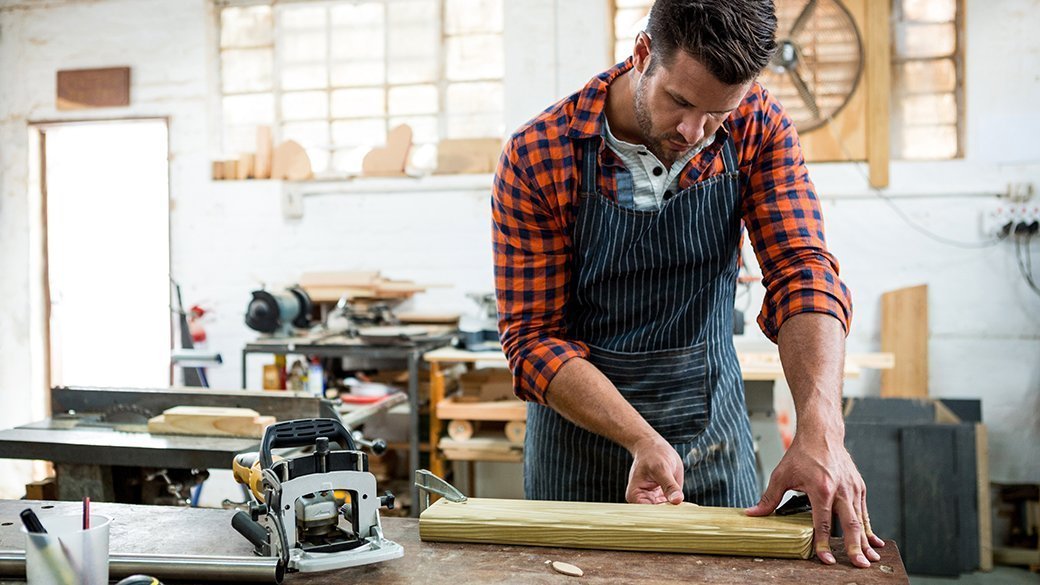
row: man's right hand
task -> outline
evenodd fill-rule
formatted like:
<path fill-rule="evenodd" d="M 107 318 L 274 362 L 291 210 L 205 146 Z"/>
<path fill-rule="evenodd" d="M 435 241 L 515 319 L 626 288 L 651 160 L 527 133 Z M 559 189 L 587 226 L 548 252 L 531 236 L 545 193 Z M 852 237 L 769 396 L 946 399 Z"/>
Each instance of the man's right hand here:
<path fill-rule="evenodd" d="M 640 440 L 630 450 L 634 460 L 630 471 L 628 485 L 626 492 L 626 500 L 630 503 L 655 504 L 665 503 L 678 504 L 683 501 L 682 487 L 684 470 L 682 461 L 675 449 L 658 435 Z"/>

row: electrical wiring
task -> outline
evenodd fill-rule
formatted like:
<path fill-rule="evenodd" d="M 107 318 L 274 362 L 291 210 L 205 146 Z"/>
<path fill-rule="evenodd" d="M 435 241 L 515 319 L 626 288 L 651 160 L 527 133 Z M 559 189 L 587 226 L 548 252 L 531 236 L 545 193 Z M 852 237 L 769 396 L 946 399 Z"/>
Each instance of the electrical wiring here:
<path fill-rule="evenodd" d="M 1031 249 L 1030 245 L 1032 238 L 1032 234 L 1027 234 L 1024 238 L 1021 236 L 1015 236 L 1016 258 L 1018 267 L 1023 277 L 1031 291 L 1040 296 L 1040 286 L 1038 286 L 1033 276 L 1032 272 Z M 1025 238 L 1025 247 L 1021 242 Z"/>

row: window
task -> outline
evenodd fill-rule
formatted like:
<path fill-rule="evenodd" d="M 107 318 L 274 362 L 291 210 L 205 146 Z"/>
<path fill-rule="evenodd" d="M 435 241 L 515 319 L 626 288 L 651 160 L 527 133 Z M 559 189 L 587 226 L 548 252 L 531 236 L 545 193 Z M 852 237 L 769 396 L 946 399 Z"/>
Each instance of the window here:
<path fill-rule="evenodd" d="M 414 130 L 413 162 L 432 167 L 433 150 L 440 139 L 503 136 L 503 93 L 502 0 L 333 0 L 304 2 L 244 3 L 227 0 L 220 4 L 224 148 L 229 154 L 255 151 L 256 125 L 272 125 L 276 140 L 295 140 L 306 148 L 316 175 L 339 176 L 358 173 L 365 153 L 384 142 L 389 129 L 404 122 Z"/>
<path fill-rule="evenodd" d="M 892 96 L 891 123 L 892 157 L 896 159 L 950 159 L 962 156 L 960 122 L 963 118 L 963 48 L 961 19 L 963 12 L 960 0 L 892 0 Z M 616 0 L 614 24 L 616 61 L 621 61 L 630 56 L 636 34 L 645 28 L 646 17 L 653 0 Z M 777 0 L 778 4 L 789 3 L 803 6 L 807 0 Z"/>

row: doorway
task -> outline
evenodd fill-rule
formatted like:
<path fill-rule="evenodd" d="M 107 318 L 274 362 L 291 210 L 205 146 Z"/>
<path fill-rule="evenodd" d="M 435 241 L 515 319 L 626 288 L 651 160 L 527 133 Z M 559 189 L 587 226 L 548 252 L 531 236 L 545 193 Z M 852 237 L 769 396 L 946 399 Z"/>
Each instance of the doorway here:
<path fill-rule="evenodd" d="M 44 304 L 46 327 L 47 387 L 66 385 L 136 387 L 168 387 L 171 382 L 170 355 L 171 346 L 168 124 L 165 119 L 127 120 L 34 124 L 40 135 L 40 162 L 44 251 Z"/>

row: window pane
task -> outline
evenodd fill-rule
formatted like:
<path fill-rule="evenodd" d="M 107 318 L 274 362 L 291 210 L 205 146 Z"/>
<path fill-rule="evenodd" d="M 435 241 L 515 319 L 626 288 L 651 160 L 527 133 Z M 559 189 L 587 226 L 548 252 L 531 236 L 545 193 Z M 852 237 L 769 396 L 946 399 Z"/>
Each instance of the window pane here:
<path fill-rule="evenodd" d="M 407 124 L 413 129 L 413 143 L 420 144 L 431 144 L 437 142 L 439 138 L 438 124 L 436 116 L 407 116 L 403 117 L 393 117 L 389 119 L 389 126 L 392 128 L 400 124 Z"/>
<path fill-rule="evenodd" d="M 451 38 L 447 39 L 447 80 L 466 80 L 488 78 L 500 78 L 503 74 L 503 60 L 502 37 L 498 35 L 476 35 L 472 36 Z"/>
<path fill-rule="evenodd" d="M 953 124 L 957 124 L 957 105 L 953 94 L 913 95 L 902 98 L 898 104 L 899 112 L 904 127 L 909 126 Z"/>
<path fill-rule="evenodd" d="M 385 105 L 384 90 L 380 88 L 336 90 L 332 92 L 332 118 L 349 118 L 381 116 L 385 113 Z"/>
<path fill-rule="evenodd" d="M 337 61 L 363 61 L 383 59 L 384 53 L 384 40 L 382 26 L 370 29 L 345 29 L 334 31 L 332 35 L 332 58 Z"/>
<path fill-rule="evenodd" d="M 501 114 L 477 114 L 471 115 L 450 116 L 447 120 L 447 138 L 473 138 L 496 137 L 503 135 L 503 123 Z"/>
<path fill-rule="evenodd" d="M 501 82 L 477 82 L 473 83 L 459 83 L 450 85 L 447 92 L 447 106 L 446 110 L 449 115 L 472 113 L 501 113 L 504 107 L 503 87 Z"/>
<path fill-rule="evenodd" d="M 283 34 L 279 40 L 279 49 L 282 63 L 291 63 L 301 62 L 305 63 L 323 62 L 327 60 L 328 47 L 326 41 L 326 35 L 322 32 L 316 32 Z"/>
<path fill-rule="evenodd" d="M 338 29 L 347 28 L 358 30 L 365 29 L 382 28 L 384 23 L 384 8 L 382 0 L 375 1 L 339 4 L 331 7 L 331 17 L 333 26 Z"/>
<path fill-rule="evenodd" d="M 284 120 L 299 120 L 324 119 L 328 117 L 328 95 L 323 91 L 315 92 L 290 92 L 282 95 L 281 113 Z"/>
<path fill-rule="evenodd" d="M 446 0 L 445 18 L 446 16 L 445 33 L 449 35 L 497 32 L 502 32 L 503 13 L 502 6 L 503 0 Z"/>
<path fill-rule="evenodd" d="M 281 80 L 281 89 L 286 90 L 314 89 L 327 87 L 328 68 L 324 65 L 286 65 L 282 67 Z"/>
<path fill-rule="evenodd" d="M 225 93 L 234 93 L 260 91 L 269 91 L 272 87 L 272 51 L 268 49 L 249 49 L 245 50 L 227 50 L 222 52 L 221 57 L 222 86 Z"/>
<path fill-rule="evenodd" d="M 389 94 L 389 104 L 390 114 L 395 115 L 428 114 L 435 114 L 438 110 L 438 97 L 436 85 L 422 85 L 420 86 L 407 86 L 391 88 Z"/>
<path fill-rule="evenodd" d="M 957 157 L 957 127 L 953 125 L 940 126 L 904 127 L 902 136 L 900 158 L 909 159 L 947 159 Z"/>
<path fill-rule="evenodd" d="M 331 69 L 331 82 L 334 87 L 383 85 L 385 77 L 385 69 L 382 61 L 359 62 L 334 64 Z"/>
<path fill-rule="evenodd" d="M 279 6 L 279 13 L 280 25 L 283 30 L 300 30 L 313 29 L 324 30 L 327 22 L 327 9 L 322 3 L 294 3 Z"/>
<path fill-rule="evenodd" d="M 432 82 L 436 81 L 438 66 L 436 59 L 423 59 L 394 59 L 389 62 L 388 81 L 392 84 L 406 84 Z"/>
<path fill-rule="evenodd" d="M 950 59 L 942 59 L 940 60 L 912 61 L 898 64 L 893 68 L 895 75 L 895 86 L 902 93 L 907 94 L 953 92 L 956 88 L 956 68 L 954 62 Z"/>
<path fill-rule="evenodd" d="M 257 131 L 256 125 L 249 124 L 245 125 L 225 125 L 224 129 L 223 146 L 225 155 L 232 156 L 239 154 L 256 152 L 257 147 L 257 143 L 256 139 Z"/>
<path fill-rule="evenodd" d="M 956 31 L 953 24 L 904 24 L 896 27 L 896 55 L 905 58 L 921 58 L 950 56 L 954 53 L 956 46 Z"/>
<path fill-rule="evenodd" d="M 372 146 L 385 143 L 386 137 L 386 125 L 382 118 L 344 121 L 336 121 L 332 123 L 333 141 L 338 146 Z"/>
<path fill-rule="evenodd" d="M 423 25 L 435 28 L 440 17 L 437 2 L 430 0 L 395 0 L 387 4 L 390 31 L 398 28 L 419 25 Z"/>
<path fill-rule="evenodd" d="M 956 16 L 957 4 L 956 0 L 902 0 L 903 20 L 922 22 L 953 22 Z"/>
<path fill-rule="evenodd" d="M 269 46 L 272 42 L 273 23 L 271 10 L 270 6 L 253 6 L 255 7 L 226 8 L 221 11 L 221 48 L 237 48 L 263 46 Z"/>
<path fill-rule="evenodd" d="M 274 120 L 274 103 L 273 96 L 267 92 L 259 94 L 252 94 L 229 96 L 223 97 L 223 124 L 228 125 L 257 124 L 271 124 Z"/>

